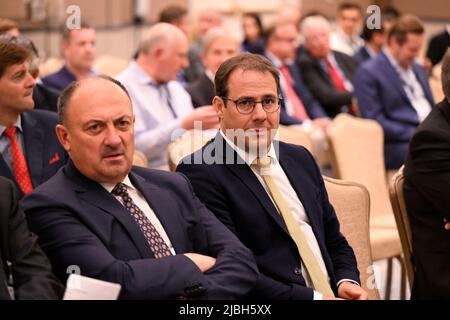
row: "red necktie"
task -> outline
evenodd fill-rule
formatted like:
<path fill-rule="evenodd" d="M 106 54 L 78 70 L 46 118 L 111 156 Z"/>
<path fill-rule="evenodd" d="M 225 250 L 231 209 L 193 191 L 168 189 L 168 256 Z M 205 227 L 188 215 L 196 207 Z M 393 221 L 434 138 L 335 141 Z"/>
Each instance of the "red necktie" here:
<path fill-rule="evenodd" d="M 16 126 L 12 127 L 5 128 L 5 133 L 7 137 L 11 140 L 11 149 L 13 162 L 14 174 L 17 182 L 25 195 L 32 191 L 33 188 L 30 175 L 24 155 L 22 151 L 16 138 Z"/>
<path fill-rule="evenodd" d="M 294 116 L 298 119 L 302 121 L 308 120 L 309 117 L 305 109 L 304 105 L 295 91 L 294 86 L 293 79 L 291 75 L 287 65 L 283 65 L 280 70 L 284 77 L 287 83 L 285 95 L 291 104 L 293 110 Z"/>
<path fill-rule="evenodd" d="M 344 81 L 341 77 L 338 72 L 327 58 L 326 62 L 328 70 L 328 73 L 335 87 L 338 91 L 346 91 Z"/>

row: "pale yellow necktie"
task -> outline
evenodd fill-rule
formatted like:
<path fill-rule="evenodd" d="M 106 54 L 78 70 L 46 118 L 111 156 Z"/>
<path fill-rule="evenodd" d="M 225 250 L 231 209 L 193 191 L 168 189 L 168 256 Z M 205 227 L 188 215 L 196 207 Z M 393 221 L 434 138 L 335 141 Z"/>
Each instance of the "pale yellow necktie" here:
<path fill-rule="evenodd" d="M 261 176 L 266 184 L 270 194 L 286 224 L 289 233 L 295 242 L 297 246 L 304 265 L 310 277 L 315 290 L 326 296 L 334 297 L 334 294 L 325 275 L 321 269 L 317 260 L 313 253 L 299 224 L 295 219 L 291 211 L 269 172 L 270 162 L 270 158 L 265 156 L 256 161 L 257 168 L 259 167 Z"/>

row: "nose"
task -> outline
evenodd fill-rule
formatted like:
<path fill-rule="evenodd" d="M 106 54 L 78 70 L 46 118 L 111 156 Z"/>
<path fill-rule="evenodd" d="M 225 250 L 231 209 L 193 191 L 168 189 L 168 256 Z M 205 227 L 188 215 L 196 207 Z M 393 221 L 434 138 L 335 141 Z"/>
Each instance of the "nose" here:
<path fill-rule="evenodd" d="M 112 147 L 120 145 L 122 142 L 120 135 L 116 129 L 114 128 L 110 128 L 109 130 L 108 128 L 107 135 L 105 140 L 105 144 Z"/>
<path fill-rule="evenodd" d="M 267 114 L 265 110 L 263 109 L 262 104 L 263 103 L 259 102 L 257 104 L 256 102 L 255 108 L 253 112 L 253 119 L 257 121 L 265 121 L 267 117 Z"/>
<path fill-rule="evenodd" d="M 33 88 L 35 85 L 36 81 L 32 75 L 28 72 L 27 75 L 26 88 Z"/>

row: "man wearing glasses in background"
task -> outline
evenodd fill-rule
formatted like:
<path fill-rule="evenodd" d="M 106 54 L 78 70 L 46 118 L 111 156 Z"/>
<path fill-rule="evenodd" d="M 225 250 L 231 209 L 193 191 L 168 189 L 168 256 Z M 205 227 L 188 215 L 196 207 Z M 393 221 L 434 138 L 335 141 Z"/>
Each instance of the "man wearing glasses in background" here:
<path fill-rule="evenodd" d="M 225 61 L 219 68 L 215 77 L 216 95 L 212 101 L 220 119 L 220 130 L 214 139 L 200 150 L 184 159 L 177 169 L 189 178 L 196 193 L 206 205 L 254 254 L 261 274 L 259 280 L 250 294 L 252 298 L 267 299 L 332 299 L 336 297 L 347 299 L 367 299 L 367 294 L 359 285 L 359 275 L 353 250 L 339 230 L 339 223 L 328 198 L 320 172 L 310 153 L 303 147 L 286 144 L 273 139 L 279 125 L 280 111 L 280 87 L 278 70 L 266 59 L 258 55 L 244 53 Z"/>

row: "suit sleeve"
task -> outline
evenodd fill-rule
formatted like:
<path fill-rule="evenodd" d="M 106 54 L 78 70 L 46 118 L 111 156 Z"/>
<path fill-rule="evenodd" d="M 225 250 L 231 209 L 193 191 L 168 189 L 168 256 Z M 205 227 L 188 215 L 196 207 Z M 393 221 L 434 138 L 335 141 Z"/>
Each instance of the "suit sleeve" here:
<path fill-rule="evenodd" d="M 201 199 L 205 204 L 224 225 L 236 235 L 238 234 L 228 205 L 225 193 L 220 186 L 209 173 L 205 166 L 201 165 L 189 165 L 182 162 L 177 166 L 177 171 L 181 172 L 187 176 L 194 188 L 196 194 L 201 195 Z M 296 284 L 287 284 L 279 281 L 260 271 L 260 276 L 255 286 L 252 291 L 252 295 L 261 299 L 278 299 L 313 300 L 313 290 Z"/>
<path fill-rule="evenodd" d="M 384 129 L 385 140 L 390 141 L 398 141 L 400 142 L 409 141 L 417 126 L 403 124 L 398 121 L 392 120 L 387 117 L 383 106 L 380 100 L 380 91 L 382 87 L 378 80 L 373 76 L 372 72 L 363 65 L 358 70 L 355 76 L 354 87 L 360 111 L 365 118 L 376 120 Z"/>
<path fill-rule="evenodd" d="M 11 183 L 9 187 L 5 192 L 6 196 L 12 199 L 8 223 L 8 231 L 9 235 L 8 239 L 9 259 L 12 264 L 11 271 L 12 269 L 13 285 L 16 299 L 23 299 L 27 300 L 32 299 L 52 299 L 61 299 L 63 291 L 62 286 L 53 274 L 50 263 L 44 253 L 39 247 L 37 243 L 37 237 L 29 231 L 24 213 L 18 204 L 18 198 L 13 185 Z"/>
<path fill-rule="evenodd" d="M 436 209 L 436 213 L 450 221 L 450 198 L 448 195 L 450 176 L 450 150 L 448 146 L 449 137 L 448 132 L 445 132 L 446 128 L 443 130 L 436 127 L 434 130 L 427 130 L 419 131 L 412 139 L 410 147 L 410 158 L 414 171 L 414 175 L 408 175 L 409 182 L 427 199 L 428 203 Z"/>

